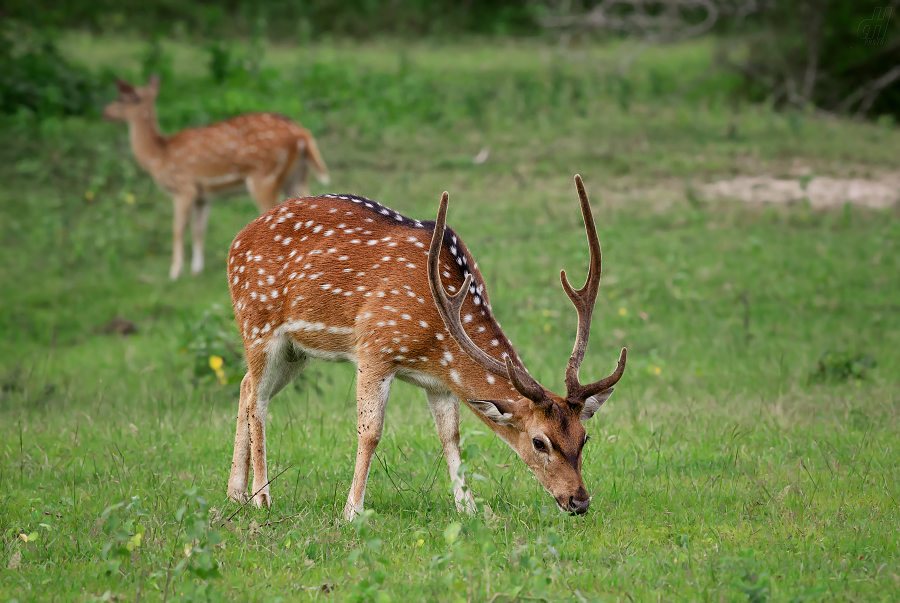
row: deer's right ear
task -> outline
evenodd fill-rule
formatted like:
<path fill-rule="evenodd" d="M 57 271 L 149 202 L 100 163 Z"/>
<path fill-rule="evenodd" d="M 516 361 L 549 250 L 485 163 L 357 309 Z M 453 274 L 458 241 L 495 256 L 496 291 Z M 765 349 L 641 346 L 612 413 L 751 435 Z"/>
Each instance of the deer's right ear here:
<path fill-rule="evenodd" d="M 158 94 L 160 87 L 161 82 L 159 74 L 152 74 L 148 80 L 147 86 L 154 94 Z"/>
<path fill-rule="evenodd" d="M 468 400 L 469 405 L 480 414 L 498 425 L 508 425 L 512 424 L 513 414 L 510 402 L 494 400 Z"/>
<path fill-rule="evenodd" d="M 602 405 L 612 394 L 615 388 L 611 387 L 606 390 L 588 398 L 585 402 L 580 417 L 581 421 L 585 421 L 590 419 Z"/>
<path fill-rule="evenodd" d="M 116 77 L 115 80 L 115 84 L 117 88 L 120 95 L 135 95 L 135 90 L 134 86 L 126 81 Z"/>

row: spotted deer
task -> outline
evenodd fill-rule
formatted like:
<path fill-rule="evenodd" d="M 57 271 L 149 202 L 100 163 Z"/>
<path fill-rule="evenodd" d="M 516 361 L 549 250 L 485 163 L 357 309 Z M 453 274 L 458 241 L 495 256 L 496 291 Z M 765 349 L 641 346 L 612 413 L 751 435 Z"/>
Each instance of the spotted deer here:
<path fill-rule="evenodd" d="M 424 389 L 448 466 L 458 509 L 473 510 L 473 498 L 460 476 L 459 405 L 460 399 L 523 459 L 563 511 L 582 515 L 591 504 L 581 476 L 582 452 L 587 439 L 584 424 L 610 396 L 625 370 L 626 351 L 623 347 L 615 371 L 604 379 L 582 386 L 578 375 L 588 342 L 591 316 L 601 276 L 601 251 L 589 203 L 580 177 L 575 177 L 590 248 L 590 265 L 586 285 L 575 291 L 562 270 L 561 284 L 578 311 L 577 339 L 566 371 L 566 397 L 554 394 L 531 377 L 493 315 L 484 280 L 466 246 L 454 231 L 445 227 L 449 196 L 443 193 L 436 222 L 413 220 L 370 200 L 349 194 L 292 199 L 256 219 L 238 234 L 230 249 L 227 271 L 236 320 L 244 341 L 248 370 L 241 384 L 234 453 L 227 493 L 233 500 L 246 500 L 249 469 L 253 469 L 253 503 L 263 508 L 271 504 L 267 473 L 265 426 L 269 400 L 302 371 L 309 359 L 354 362 L 356 369 L 358 455 L 344 515 L 348 521 L 362 510 L 370 465 L 381 435 L 390 387 L 395 377 Z"/>
<path fill-rule="evenodd" d="M 211 197 L 234 192 L 246 187 L 262 213 L 278 205 L 280 190 L 290 197 L 308 195 L 308 168 L 310 164 L 323 184 L 330 182 L 327 169 L 311 133 L 283 116 L 273 113 L 246 114 L 207 126 L 187 129 L 170 136 L 161 135 L 156 117 L 155 104 L 160 85 L 159 77 L 152 76 L 146 86 L 138 87 L 117 78 L 118 98 L 104 108 L 103 115 L 107 120 L 128 122 L 131 148 L 138 163 L 174 201 L 173 250 L 170 278 L 177 279 L 183 268 L 183 234 L 191 213 L 193 241 L 192 273 L 199 273 L 203 267 L 203 242 L 209 215 Z"/>

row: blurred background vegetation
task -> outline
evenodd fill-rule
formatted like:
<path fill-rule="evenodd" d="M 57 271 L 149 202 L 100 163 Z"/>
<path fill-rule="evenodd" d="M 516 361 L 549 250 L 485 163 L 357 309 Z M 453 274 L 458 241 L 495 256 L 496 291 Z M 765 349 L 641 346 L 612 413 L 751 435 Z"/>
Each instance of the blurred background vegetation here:
<path fill-rule="evenodd" d="M 868 117 L 900 114 L 900 67 L 896 64 L 900 42 L 899 0 L 714 0 L 625 1 L 515 0 L 352 0 L 336 4 L 325 0 L 283 1 L 174 2 L 170 0 L 107 0 L 62 2 L 7 0 L 0 9 L 0 113 L 11 114 L 23 111 L 39 116 L 96 113 L 99 91 L 113 77 L 109 72 L 92 73 L 60 52 L 60 32 L 75 29 L 92 34 L 137 37 L 149 42 L 142 71 L 171 69 L 160 40 L 205 44 L 209 76 L 219 84 L 245 70 L 256 76 L 264 41 L 301 46 L 312 42 L 339 43 L 383 38 L 430 39 L 438 43 L 455 43 L 475 37 L 535 38 L 576 47 L 598 38 L 608 42 L 629 40 L 638 44 L 618 65 L 615 84 L 628 89 L 630 60 L 649 46 L 708 33 L 716 39 L 715 61 L 700 80 L 718 77 L 719 92 L 735 103 L 743 100 Z M 232 40 L 245 40 L 250 47 L 238 52 Z M 673 92 L 657 82 L 661 95 Z"/>

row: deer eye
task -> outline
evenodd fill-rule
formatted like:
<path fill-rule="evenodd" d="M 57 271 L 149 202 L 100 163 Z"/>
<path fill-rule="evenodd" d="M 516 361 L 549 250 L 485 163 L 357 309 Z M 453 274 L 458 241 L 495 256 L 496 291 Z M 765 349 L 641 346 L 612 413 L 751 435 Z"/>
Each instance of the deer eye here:
<path fill-rule="evenodd" d="M 549 452 L 546 443 L 541 439 L 537 438 L 533 438 L 532 442 L 535 449 L 539 452 Z"/>

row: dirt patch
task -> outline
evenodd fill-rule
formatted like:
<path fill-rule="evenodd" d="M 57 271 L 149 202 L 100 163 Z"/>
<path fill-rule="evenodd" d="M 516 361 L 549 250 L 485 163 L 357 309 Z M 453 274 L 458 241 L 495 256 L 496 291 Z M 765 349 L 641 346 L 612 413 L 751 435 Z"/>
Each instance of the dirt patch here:
<path fill-rule="evenodd" d="M 883 208 L 890 207 L 900 202 L 900 172 L 877 179 L 820 177 L 777 178 L 769 176 L 740 176 L 733 179 L 720 181 L 698 187 L 701 195 L 709 199 L 723 198 L 740 200 L 749 203 L 765 203 L 782 204 L 807 199 L 812 207 L 817 208 L 839 207 L 847 203 L 873 208 Z"/>

